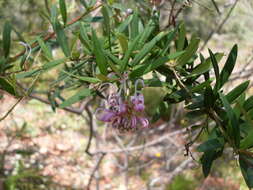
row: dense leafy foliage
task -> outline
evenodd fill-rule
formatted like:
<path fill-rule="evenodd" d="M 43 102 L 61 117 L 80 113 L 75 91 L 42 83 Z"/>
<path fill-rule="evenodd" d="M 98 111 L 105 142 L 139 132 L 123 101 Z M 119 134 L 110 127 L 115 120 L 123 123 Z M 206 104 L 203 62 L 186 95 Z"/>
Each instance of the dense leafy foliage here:
<path fill-rule="evenodd" d="M 11 38 L 13 30 L 10 22 L 5 23 L 2 36 L 3 42 L 2 49 L 3 53 L 0 59 L 0 81 L 1 89 L 19 98 L 30 96 L 42 75 L 54 73 L 54 80 L 48 82 L 49 87 L 48 98 L 54 110 L 68 107 L 88 97 L 103 97 L 100 86 L 105 83 L 110 83 L 119 86 L 124 74 L 128 72 L 129 90 L 133 91 L 135 80 L 142 79 L 146 85 L 142 90 L 145 100 L 146 112 L 152 122 L 164 117 L 164 113 L 169 113 L 172 105 L 181 103 L 185 104 L 186 117 L 193 121 L 198 119 L 206 121 L 192 130 L 199 130 L 200 134 L 204 132 L 208 133 L 208 140 L 199 145 L 197 150 L 204 153 L 200 159 L 205 177 L 209 174 L 214 160 L 221 156 L 225 147 L 232 147 L 235 155 L 239 157 L 239 162 L 244 179 L 249 187 L 253 187 L 253 154 L 252 150 L 253 144 L 252 116 L 253 112 L 253 96 L 246 98 L 245 92 L 249 84 L 249 81 L 244 82 L 227 93 L 223 92 L 223 87 L 227 83 L 235 65 L 238 51 L 237 44 L 232 48 L 223 67 L 218 64 L 223 57 L 222 53 L 209 51 L 209 56 L 205 57 L 197 52 L 201 40 L 192 34 L 186 35 L 186 30 L 183 22 L 179 23 L 174 27 L 159 31 L 159 20 L 158 13 L 150 13 L 150 18 L 144 21 L 136 9 L 131 12 L 119 4 L 110 3 L 96 4 L 96 0 L 88 3 L 82 1 L 87 12 L 73 22 L 69 19 L 67 7 L 64 0 L 60 0 L 58 5 L 51 6 L 51 16 L 47 15 L 54 31 L 46 35 L 40 35 L 29 45 L 25 43 L 26 51 L 13 56 L 10 52 L 13 47 Z M 54 48 L 59 46 L 63 53 L 60 58 L 55 56 L 52 52 Z M 92 11 L 101 8 L 101 15 L 92 17 Z M 37 63 L 36 58 L 37 52 L 41 58 L 41 64 Z M 71 97 L 68 91 L 75 89 L 75 93 Z"/>

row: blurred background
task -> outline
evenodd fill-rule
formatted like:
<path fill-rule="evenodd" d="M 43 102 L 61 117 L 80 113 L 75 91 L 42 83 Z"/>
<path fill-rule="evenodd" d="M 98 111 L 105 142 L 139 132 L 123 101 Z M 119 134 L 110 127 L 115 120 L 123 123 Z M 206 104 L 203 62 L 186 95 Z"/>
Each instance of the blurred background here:
<path fill-rule="evenodd" d="M 48 83 L 55 78 L 55 73 L 51 71 L 50 75 L 42 76 L 39 80 L 39 85 L 34 96 L 23 100 L 0 124 L 0 189 L 62 189 L 121 190 L 182 190 L 230 190 L 247 189 L 236 160 L 231 150 L 226 149 L 226 158 L 218 159 L 209 177 L 204 179 L 198 160 L 200 155 L 192 148 L 186 157 L 185 145 L 191 140 L 187 128 L 188 123 L 193 123 L 184 119 L 184 114 L 181 105 L 174 106 L 169 122 L 162 119 L 153 124 L 149 131 L 141 131 L 132 135 L 121 135 L 105 127 L 95 121 L 93 112 L 86 102 L 78 102 L 78 107 L 83 105 L 83 114 L 75 113 L 70 110 L 54 110 L 48 104 L 46 91 L 50 91 Z M 226 56 L 236 42 L 239 47 L 238 63 L 227 89 L 231 88 L 240 82 L 251 77 L 253 60 L 253 0 L 216 0 L 214 5 L 213 0 L 190 0 L 188 1 L 176 1 L 177 10 L 183 5 L 185 5 L 177 20 L 185 20 L 186 30 L 191 34 L 196 33 L 201 39 L 200 52 L 207 56 L 208 48 L 215 52 L 224 52 Z M 59 1 L 53 0 L 0 0 L 0 34 L 6 19 L 12 23 L 14 44 L 11 50 L 12 55 L 25 48 L 17 43 L 24 40 L 30 43 L 40 34 L 51 31 L 46 15 L 50 13 L 51 6 Z M 160 12 L 160 29 L 168 27 L 166 21 L 170 15 L 171 1 L 161 0 L 148 1 L 142 0 L 122 0 L 116 2 L 119 9 L 127 11 L 138 9 L 143 19 L 147 19 L 149 14 L 156 9 Z M 66 0 L 69 17 L 73 19 L 82 14 L 85 10 L 82 0 Z M 16 102 L 15 98 L 5 93 L 1 93 L 0 115 L 4 115 Z M 94 127 L 94 137 L 90 146 L 90 153 L 97 153 L 92 156 L 87 154 L 87 145 L 89 141 L 90 125 Z M 57 45 L 53 50 L 56 57 L 61 55 Z M 100 10 L 92 12 L 92 16 L 100 15 Z M 252 87 L 247 93 L 252 94 Z"/>

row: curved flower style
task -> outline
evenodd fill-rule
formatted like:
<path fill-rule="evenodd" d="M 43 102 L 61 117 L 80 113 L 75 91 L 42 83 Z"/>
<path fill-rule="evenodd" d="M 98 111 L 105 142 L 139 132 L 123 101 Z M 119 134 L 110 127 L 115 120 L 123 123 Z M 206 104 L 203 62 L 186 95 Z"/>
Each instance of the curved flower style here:
<path fill-rule="evenodd" d="M 137 93 L 137 86 L 139 81 L 140 83 L 140 79 L 135 82 L 135 92 L 133 96 L 130 96 L 130 100 L 127 99 L 123 101 L 120 95 L 122 89 L 119 90 L 119 93 L 114 93 L 110 94 L 106 102 L 108 107 L 109 108 L 99 108 L 97 109 L 95 114 L 98 120 L 111 124 L 111 126 L 123 132 L 128 131 L 137 130 L 138 126 L 142 126 L 144 128 L 148 127 L 149 123 L 148 119 L 143 116 L 144 111 L 145 107 L 144 102 L 144 96 L 138 91 Z M 125 83 L 121 86 L 125 87 Z M 143 85 L 143 81 L 141 81 Z"/>

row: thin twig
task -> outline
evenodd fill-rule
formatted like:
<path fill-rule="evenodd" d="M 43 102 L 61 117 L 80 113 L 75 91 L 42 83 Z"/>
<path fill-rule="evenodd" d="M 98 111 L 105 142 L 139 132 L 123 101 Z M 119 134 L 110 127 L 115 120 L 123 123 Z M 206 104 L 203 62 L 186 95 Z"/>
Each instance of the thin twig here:
<path fill-rule="evenodd" d="M 121 153 L 126 151 L 130 152 L 128 151 L 135 151 L 143 149 L 143 147 L 147 148 L 148 147 L 153 146 L 163 141 L 169 137 L 177 135 L 185 132 L 185 129 L 180 129 L 182 130 L 178 130 L 164 135 L 159 138 L 152 141 L 148 143 L 141 145 L 127 148 L 124 150 L 120 149 L 108 150 L 99 150 L 93 153 L 93 154 L 108 153 Z"/>
<path fill-rule="evenodd" d="M 217 28 L 212 30 L 209 35 L 200 49 L 201 52 L 205 47 L 214 34 L 219 32 L 223 27 L 225 23 L 226 23 L 233 11 L 236 6 L 236 5 L 239 0 L 236 0 L 231 8 L 224 19 L 223 20 L 217 27 Z"/>
<path fill-rule="evenodd" d="M 17 102 L 12 106 L 2 118 L 0 118 L 0 122 L 6 118 L 14 109 L 21 101 L 23 98 L 22 96 L 21 98 L 19 98 Z"/>
<path fill-rule="evenodd" d="M 98 170 L 101 163 L 106 154 L 104 153 L 102 153 L 95 166 L 90 176 L 87 187 L 87 188 L 85 189 L 90 190 L 90 186 L 94 177 L 95 174 L 97 170 Z"/>
<path fill-rule="evenodd" d="M 93 155 L 90 151 L 90 148 L 93 136 L 94 129 L 93 122 L 93 114 L 90 110 L 89 105 L 90 107 L 89 103 L 91 102 L 89 102 L 85 105 L 85 109 L 87 113 L 89 119 L 88 120 L 88 125 L 90 130 L 89 133 L 89 137 L 87 145 L 85 151 L 88 155 L 92 156 Z"/>

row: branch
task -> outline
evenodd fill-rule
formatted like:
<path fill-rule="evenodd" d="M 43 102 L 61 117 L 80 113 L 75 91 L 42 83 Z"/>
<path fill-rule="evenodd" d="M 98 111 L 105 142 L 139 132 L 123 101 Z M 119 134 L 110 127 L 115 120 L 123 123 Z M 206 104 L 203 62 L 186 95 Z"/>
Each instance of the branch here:
<path fill-rule="evenodd" d="M 96 164 L 95 168 L 93 170 L 91 175 L 90 176 L 87 187 L 87 188 L 85 189 L 90 190 L 90 186 L 93 179 L 96 171 L 98 170 L 101 163 L 103 159 L 106 154 L 104 153 L 102 153 Z"/>
<path fill-rule="evenodd" d="M 105 150 L 99 150 L 93 153 L 94 154 L 107 153 L 105 154 L 110 153 L 121 153 L 126 151 L 130 152 L 128 151 L 135 151 L 152 146 L 153 146 L 172 136 L 174 136 L 182 133 L 185 132 L 185 129 L 180 129 L 182 130 L 179 130 L 166 134 L 161 137 L 150 142 L 142 145 L 131 147 L 124 149 Z"/>
<path fill-rule="evenodd" d="M 223 20 L 218 26 L 217 28 L 212 30 L 209 35 L 205 41 L 203 45 L 200 49 L 201 52 L 205 47 L 214 34 L 219 32 L 222 28 L 229 18 L 231 14 L 236 6 L 236 5 L 239 0 L 236 0 L 231 8 L 224 19 Z"/>
<path fill-rule="evenodd" d="M 83 111 L 83 108 L 82 107 L 78 108 L 68 107 L 64 107 L 66 108 L 60 108 L 62 109 L 69 112 L 79 115 L 81 115 Z M 35 99 L 41 102 L 46 104 L 51 105 L 51 103 L 47 100 L 39 96 L 37 96 L 34 94 L 30 94 L 29 97 L 33 99 Z"/>
<path fill-rule="evenodd" d="M 86 147 L 85 152 L 90 156 L 94 155 L 90 152 L 90 150 L 91 143 L 93 136 L 93 131 L 94 133 L 93 127 L 94 129 L 93 124 L 93 114 L 90 110 L 89 108 L 89 104 L 88 102 L 85 106 L 85 109 L 88 115 L 89 119 L 87 119 L 90 131 L 89 136 L 88 143 Z M 82 116 L 84 117 L 83 114 Z"/>

